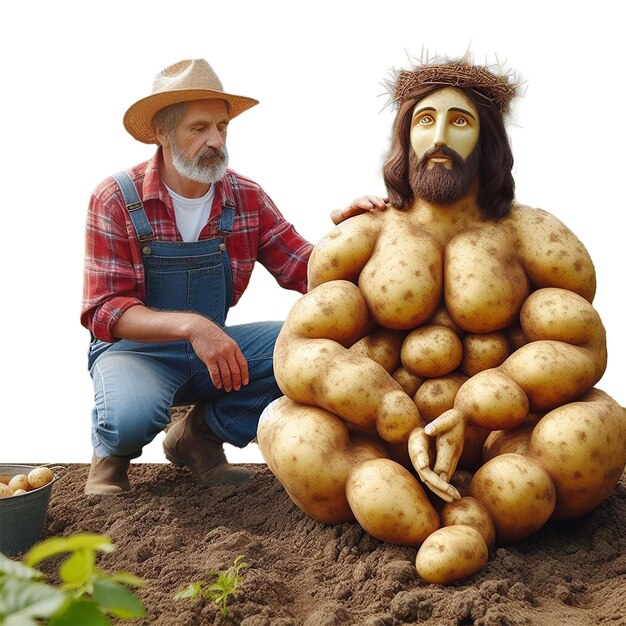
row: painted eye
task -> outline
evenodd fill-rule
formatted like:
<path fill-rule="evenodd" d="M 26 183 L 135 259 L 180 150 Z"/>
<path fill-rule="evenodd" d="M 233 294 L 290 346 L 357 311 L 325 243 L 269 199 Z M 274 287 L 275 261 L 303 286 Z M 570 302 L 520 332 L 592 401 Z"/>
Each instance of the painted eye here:
<path fill-rule="evenodd" d="M 433 123 L 434 120 L 433 120 L 432 116 L 428 115 L 424 115 L 421 119 L 420 117 L 419 124 L 422 125 L 427 125 Z"/>
<path fill-rule="evenodd" d="M 454 125 L 459 127 L 466 126 L 468 123 L 466 119 L 462 117 L 458 116 L 460 117 L 455 118 L 453 122 Z"/>

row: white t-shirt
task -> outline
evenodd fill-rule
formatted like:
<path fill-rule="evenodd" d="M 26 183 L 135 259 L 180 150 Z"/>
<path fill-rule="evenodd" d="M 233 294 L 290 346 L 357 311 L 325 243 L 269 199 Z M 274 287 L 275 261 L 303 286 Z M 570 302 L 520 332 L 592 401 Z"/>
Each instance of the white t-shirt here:
<path fill-rule="evenodd" d="M 168 187 L 168 191 L 172 199 L 175 211 L 176 223 L 178 229 L 182 237 L 184 242 L 196 242 L 202 229 L 209 219 L 214 193 L 214 185 L 210 185 L 209 189 L 206 194 L 199 198 L 186 198 L 176 193 Z"/>

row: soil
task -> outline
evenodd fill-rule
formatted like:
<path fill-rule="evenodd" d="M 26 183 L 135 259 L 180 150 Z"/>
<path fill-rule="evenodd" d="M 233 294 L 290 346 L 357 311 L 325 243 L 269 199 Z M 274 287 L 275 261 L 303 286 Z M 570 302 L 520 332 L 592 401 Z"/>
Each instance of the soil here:
<path fill-rule="evenodd" d="M 329 526 L 313 521 L 295 506 L 265 464 L 246 465 L 255 476 L 245 485 L 205 489 L 194 483 L 188 470 L 170 465 L 133 463 L 130 470 L 131 491 L 116 497 L 87 496 L 82 493 L 88 470 L 87 464 L 65 465 L 53 489 L 44 536 L 89 532 L 110 535 L 118 549 L 99 558 L 99 567 L 110 572 L 125 570 L 143 578 L 147 584 L 137 591 L 148 613 L 145 618 L 124 623 L 155 626 L 241 625 L 246 626 L 398 626 L 411 623 L 435 626 L 557 626 L 626 625 L 626 473 L 611 497 L 590 514 L 566 523 L 548 523 L 535 535 L 519 543 L 493 549 L 487 564 L 477 575 L 446 587 L 426 584 L 414 570 L 415 549 L 382 543 L 366 534 L 357 523 Z M 216 604 L 209 600 L 174 600 L 175 592 L 193 581 L 212 580 L 211 572 L 227 569 L 240 554 L 249 565 L 243 572 L 245 578 L 230 601 L 228 618 L 223 618 Z M 51 574 L 58 564 L 50 563 L 41 568 Z"/>

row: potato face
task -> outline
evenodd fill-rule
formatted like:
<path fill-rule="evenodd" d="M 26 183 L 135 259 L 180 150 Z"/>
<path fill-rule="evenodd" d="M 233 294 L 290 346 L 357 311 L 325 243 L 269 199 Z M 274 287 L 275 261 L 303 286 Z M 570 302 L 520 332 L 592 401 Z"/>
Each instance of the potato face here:
<path fill-rule="evenodd" d="M 539 463 L 530 458 L 515 454 L 509 453 L 497 456 L 481 467 L 474 475 L 470 489 L 470 495 L 484 505 L 495 525 L 498 544 L 505 544 L 527 537 L 543 526 L 553 513 L 556 501 L 556 494 L 553 481 Z"/>
<path fill-rule="evenodd" d="M 444 326 L 424 326 L 416 329 L 407 335 L 402 346 L 401 357 L 402 365 L 410 372 L 418 376 L 431 377 L 439 377 L 451 373 L 460 365 L 462 358 L 462 344 L 455 332 Z"/>
<path fill-rule="evenodd" d="M 482 536 L 488 548 L 494 547 L 496 535 L 495 526 L 485 506 L 473 497 L 462 497 L 461 499 L 446 503 L 443 507 L 440 517 L 442 526 L 465 525 L 476 529 Z"/>
<path fill-rule="evenodd" d="M 455 581 L 475 574 L 486 564 L 488 557 L 488 548 L 482 536 L 475 528 L 464 525 L 451 525 L 439 529 L 427 537 L 419 549 L 416 558 L 416 568 L 419 575 L 428 583 L 445 585 Z"/>
<path fill-rule="evenodd" d="M 352 511 L 360 525 L 371 535 L 383 541 L 396 544 L 417 546 L 431 533 L 439 527 L 439 519 L 433 507 L 415 477 L 400 465 L 388 459 L 377 459 L 359 464 L 351 471 L 346 484 L 346 495 Z"/>
<path fill-rule="evenodd" d="M 568 519 L 588 512 L 609 496 L 622 475 L 626 461 L 626 411 L 605 393 L 595 389 L 589 392 L 578 401 L 555 409 L 544 416 L 534 428 L 530 441 L 529 454 L 545 468 L 556 486 L 557 499 L 554 519 Z"/>

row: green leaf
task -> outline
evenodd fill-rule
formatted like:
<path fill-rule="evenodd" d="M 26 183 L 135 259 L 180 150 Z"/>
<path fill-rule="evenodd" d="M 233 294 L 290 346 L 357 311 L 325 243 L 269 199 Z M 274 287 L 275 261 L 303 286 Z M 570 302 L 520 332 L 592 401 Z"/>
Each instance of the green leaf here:
<path fill-rule="evenodd" d="M 87 584 L 91 580 L 95 565 L 95 555 L 93 551 L 89 550 L 80 550 L 71 554 L 62 564 L 59 568 L 59 577 L 65 584 L 64 586 L 68 588 L 78 588 Z"/>
<path fill-rule="evenodd" d="M 83 533 L 79 533 L 68 537 L 53 537 L 38 543 L 25 555 L 23 561 L 28 565 L 33 566 L 46 559 L 59 554 L 67 552 L 72 552 L 84 549 L 90 549 L 95 551 L 108 552 L 112 552 L 115 548 L 111 542 L 111 538 L 107 536 Z"/>
<path fill-rule="evenodd" d="M 174 597 L 175 600 L 188 599 L 192 599 L 196 598 L 200 595 L 204 582 L 195 582 L 191 583 L 182 589 L 177 592 Z"/>
<path fill-rule="evenodd" d="M 41 579 L 44 577 L 42 573 L 35 569 L 27 566 L 17 561 L 12 560 L 0 552 L 0 581 L 4 575 L 9 576 L 13 578 L 30 579 L 30 580 Z"/>
<path fill-rule="evenodd" d="M 82 599 L 76 599 L 62 611 L 49 620 L 49 626 L 110 626 L 111 622 L 109 620 L 96 605 L 93 601 Z"/>
<path fill-rule="evenodd" d="M 7 579 L 3 582 L 0 592 L 0 615 L 8 619 L 5 623 L 19 623 L 18 618 L 48 618 L 61 607 L 68 598 L 66 593 L 45 583 L 22 579 Z M 14 622 L 8 622 L 9 616 Z"/>
<path fill-rule="evenodd" d="M 136 576 L 128 572 L 123 571 L 119 571 L 111 575 L 106 576 L 106 579 L 114 581 L 125 585 L 130 586 L 140 587 L 145 585 L 145 581 L 143 579 Z"/>
<path fill-rule="evenodd" d="M 104 610 L 124 619 L 139 617 L 145 614 L 145 609 L 137 597 L 131 592 L 123 586 L 111 580 L 96 580 L 94 584 L 93 596 L 98 605 Z"/>

